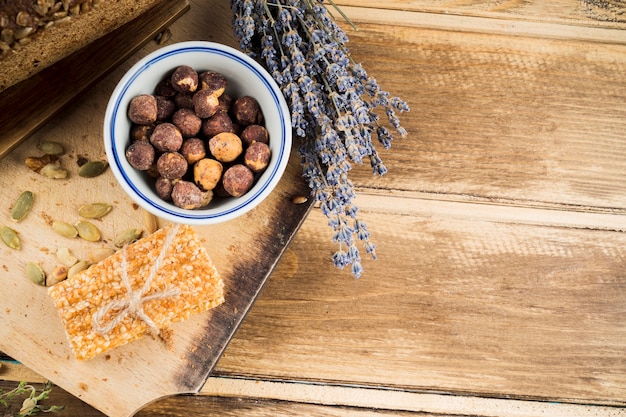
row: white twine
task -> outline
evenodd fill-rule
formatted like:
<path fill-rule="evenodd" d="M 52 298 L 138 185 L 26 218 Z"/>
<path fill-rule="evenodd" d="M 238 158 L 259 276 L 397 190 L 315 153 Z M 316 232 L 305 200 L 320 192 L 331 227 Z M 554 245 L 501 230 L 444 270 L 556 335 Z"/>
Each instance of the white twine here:
<path fill-rule="evenodd" d="M 144 297 L 144 293 L 148 291 L 152 281 L 156 275 L 163 261 L 171 243 L 177 234 L 180 225 L 174 225 L 167 233 L 162 249 L 153 266 L 142 288 L 138 291 L 133 291 L 127 271 L 127 254 L 126 245 L 122 250 L 122 279 L 127 291 L 127 297 L 124 299 L 113 301 L 100 308 L 93 316 L 93 328 L 98 332 L 102 334 L 107 334 L 128 316 L 133 316 L 145 322 L 156 336 L 159 332 L 159 329 L 152 319 L 146 314 L 143 308 L 143 304 L 152 300 L 163 299 L 179 295 L 182 291 L 178 288 L 174 288 L 155 293 Z M 113 310 L 119 310 L 111 321 L 106 325 L 102 324 L 103 317 Z"/>

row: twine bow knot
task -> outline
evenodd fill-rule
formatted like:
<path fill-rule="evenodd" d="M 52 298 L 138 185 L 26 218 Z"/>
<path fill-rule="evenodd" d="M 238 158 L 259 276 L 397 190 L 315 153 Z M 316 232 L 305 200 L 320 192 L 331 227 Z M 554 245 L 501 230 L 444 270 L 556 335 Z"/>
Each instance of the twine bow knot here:
<path fill-rule="evenodd" d="M 177 233 L 179 226 L 175 225 L 168 232 L 163 247 L 142 287 L 137 291 L 133 290 L 128 276 L 127 267 L 127 251 L 125 246 L 121 251 L 122 261 L 122 270 L 121 277 L 127 291 L 127 298 L 112 301 L 102 307 L 94 314 L 93 321 L 93 326 L 96 331 L 101 334 L 107 334 L 124 320 L 128 315 L 133 316 L 145 322 L 156 336 L 159 332 L 159 328 L 154 322 L 146 313 L 143 307 L 147 301 L 163 299 L 179 295 L 182 291 L 178 288 L 171 288 L 145 296 L 144 295 L 150 288 L 151 283 L 161 266 L 170 245 Z M 102 319 L 112 311 L 117 311 L 111 321 L 107 324 L 103 326 Z"/>

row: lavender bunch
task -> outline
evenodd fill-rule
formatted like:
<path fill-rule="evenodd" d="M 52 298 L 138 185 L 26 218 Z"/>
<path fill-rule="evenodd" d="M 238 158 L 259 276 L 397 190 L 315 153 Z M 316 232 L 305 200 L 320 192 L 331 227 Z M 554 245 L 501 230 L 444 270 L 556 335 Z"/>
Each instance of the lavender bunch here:
<path fill-rule="evenodd" d="M 333 231 L 333 239 L 339 246 L 331 258 L 339 269 L 350 265 L 353 275 L 358 278 L 363 270 L 357 242 L 362 242 L 367 253 L 376 258 L 375 246 L 370 240 L 370 233 L 365 222 L 359 219 L 354 186 L 348 175 L 353 165 L 369 161 L 375 175 L 384 175 L 387 171 L 374 145 L 375 140 L 386 149 L 390 147 L 393 138 L 390 130 L 382 124 L 376 110 L 384 112 L 389 123 L 402 138 L 408 133 L 401 126 L 397 113 L 410 110 L 406 102 L 382 90 L 374 78 L 369 76 L 361 65 L 353 61 L 347 48 L 348 36 L 337 24 L 322 0 L 231 0 L 234 32 L 244 52 L 260 61 L 277 82 L 290 107 L 293 129 L 300 140 L 298 150 L 301 159 L 304 178 L 308 181 L 312 196 L 319 205 Z"/>

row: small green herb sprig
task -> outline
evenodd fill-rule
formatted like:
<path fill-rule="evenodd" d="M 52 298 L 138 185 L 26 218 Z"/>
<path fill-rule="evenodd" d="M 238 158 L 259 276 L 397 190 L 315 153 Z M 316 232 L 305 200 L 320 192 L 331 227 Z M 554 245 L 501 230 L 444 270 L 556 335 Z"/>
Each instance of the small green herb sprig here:
<path fill-rule="evenodd" d="M 0 406 L 5 408 L 1 417 L 23 417 L 32 416 L 42 412 L 44 413 L 61 411 L 64 407 L 62 406 L 54 406 L 47 407 L 40 404 L 39 402 L 48 398 L 52 389 L 52 383 L 48 381 L 39 392 L 34 386 L 22 380 L 15 389 L 5 392 L 0 388 Z M 16 412 L 11 412 L 11 407 L 14 402 L 23 397 L 22 404 L 20 410 Z"/>

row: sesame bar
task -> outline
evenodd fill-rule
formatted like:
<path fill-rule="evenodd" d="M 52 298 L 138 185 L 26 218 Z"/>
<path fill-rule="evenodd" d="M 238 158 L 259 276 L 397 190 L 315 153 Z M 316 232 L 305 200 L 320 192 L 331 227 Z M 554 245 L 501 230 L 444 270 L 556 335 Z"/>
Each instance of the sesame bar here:
<path fill-rule="evenodd" d="M 89 359 L 101 353 L 135 340 L 149 333 L 157 334 L 171 324 L 220 305 L 223 301 L 223 282 L 204 247 L 193 229 L 186 225 L 172 225 L 157 231 L 151 235 L 121 249 L 113 255 L 81 272 L 49 288 L 49 293 L 61 318 L 74 355 L 79 360 Z"/>

